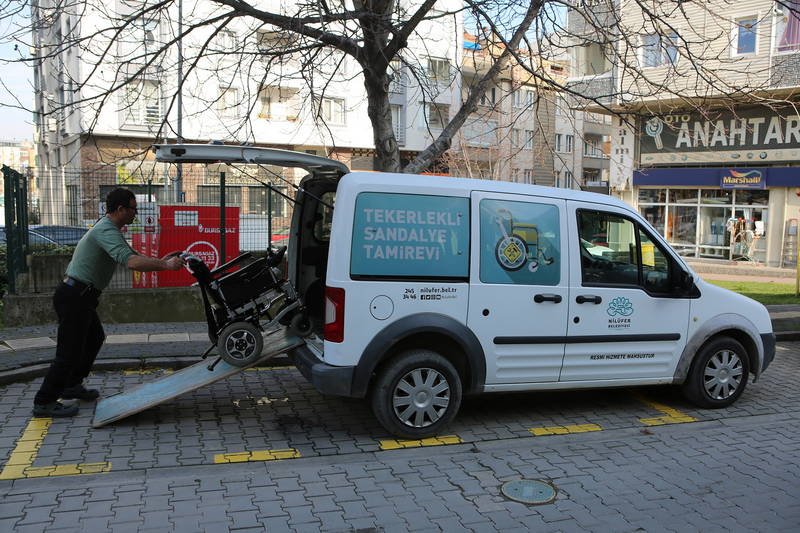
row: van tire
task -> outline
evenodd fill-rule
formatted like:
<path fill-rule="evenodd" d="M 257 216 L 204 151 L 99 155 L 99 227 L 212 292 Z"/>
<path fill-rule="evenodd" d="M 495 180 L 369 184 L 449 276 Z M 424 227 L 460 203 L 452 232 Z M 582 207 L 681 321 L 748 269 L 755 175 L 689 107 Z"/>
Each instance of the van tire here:
<path fill-rule="evenodd" d="M 706 343 L 697 354 L 690 368 L 687 378 L 682 387 L 683 394 L 689 401 L 703 408 L 724 408 L 734 403 L 744 391 L 749 377 L 749 362 L 748 355 L 743 345 L 731 337 L 718 337 Z"/>
<path fill-rule="evenodd" d="M 420 439 L 434 436 L 454 418 L 459 409 L 462 397 L 462 385 L 457 371 L 450 361 L 436 352 L 420 349 L 414 349 L 402 353 L 387 364 L 379 373 L 372 389 L 371 401 L 374 414 L 382 426 L 395 436 L 407 439 Z M 416 409 L 412 396 L 416 396 L 418 402 Z M 396 411 L 395 398 L 399 399 L 399 406 Z"/>

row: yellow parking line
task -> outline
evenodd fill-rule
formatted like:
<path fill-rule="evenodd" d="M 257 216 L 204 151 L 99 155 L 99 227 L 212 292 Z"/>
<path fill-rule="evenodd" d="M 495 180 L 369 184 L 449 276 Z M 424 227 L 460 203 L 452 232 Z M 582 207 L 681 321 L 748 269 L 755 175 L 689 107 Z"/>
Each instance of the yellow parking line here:
<path fill-rule="evenodd" d="M 163 373 L 164 375 L 171 374 L 175 371 L 172 369 L 166 369 L 155 367 L 149 367 L 141 369 L 133 370 L 124 370 L 123 373 L 125 375 L 145 375 L 159 373 Z"/>
<path fill-rule="evenodd" d="M 299 458 L 301 457 L 300 452 L 295 449 L 279 449 L 277 450 L 264 450 L 248 452 L 239 452 L 223 454 L 216 454 L 214 457 L 214 463 L 217 464 L 242 462 L 265 461 Z"/>
<path fill-rule="evenodd" d="M 111 462 L 58 465 L 38 467 L 32 466 L 35 459 L 52 422 L 52 418 L 33 418 L 29 422 L 11 454 L 0 475 L 0 480 L 53 476 L 75 475 L 107 472 L 111 470 Z"/>
<path fill-rule="evenodd" d="M 463 442 L 461 438 L 455 435 L 451 435 L 447 436 L 435 437 L 418 440 L 380 440 L 380 450 L 389 450 L 427 446 L 438 446 L 445 445 L 460 444 Z"/>
<path fill-rule="evenodd" d="M 557 435 L 566 434 L 572 434 L 597 431 L 601 431 L 602 427 L 596 424 L 581 424 L 579 425 L 549 426 L 543 427 L 530 428 L 529 432 L 535 436 Z"/>
<path fill-rule="evenodd" d="M 682 423 L 696 422 L 696 419 L 678 410 L 657 402 L 648 399 L 638 394 L 634 395 L 638 400 L 652 408 L 664 414 L 664 416 L 648 418 L 641 418 L 640 422 L 648 426 Z"/>

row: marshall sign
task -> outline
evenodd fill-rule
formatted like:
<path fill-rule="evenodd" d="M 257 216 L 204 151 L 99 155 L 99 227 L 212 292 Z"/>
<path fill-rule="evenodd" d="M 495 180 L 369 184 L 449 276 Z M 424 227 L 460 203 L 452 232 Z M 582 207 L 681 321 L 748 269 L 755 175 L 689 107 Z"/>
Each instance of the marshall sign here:
<path fill-rule="evenodd" d="M 729 110 L 701 114 L 693 113 L 680 113 L 640 118 L 640 149 L 642 165 L 650 165 L 701 163 L 723 163 L 735 165 L 773 161 L 796 161 L 800 159 L 800 114 L 792 108 L 773 110 L 765 108 L 750 108 L 733 111 Z"/>

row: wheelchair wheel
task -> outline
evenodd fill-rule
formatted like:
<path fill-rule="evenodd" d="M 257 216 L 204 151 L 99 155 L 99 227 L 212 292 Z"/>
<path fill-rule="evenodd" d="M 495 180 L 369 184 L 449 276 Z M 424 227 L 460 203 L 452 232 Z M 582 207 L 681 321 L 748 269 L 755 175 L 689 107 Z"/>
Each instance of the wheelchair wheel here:
<path fill-rule="evenodd" d="M 300 337 L 306 337 L 311 333 L 312 329 L 311 321 L 310 320 L 306 313 L 302 312 L 294 315 L 291 319 L 289 327 L 290 332 Z"/>
<path fill-rule="evenodd" d="M 217 345 L 219 353 L 224 361 L 234 366 L 241 367 L 247 366 L 260 358 L 263 348 L 263 339 L 261 331 L 254 325 L 248 322 L 234 322 L 222 330 Z"/>

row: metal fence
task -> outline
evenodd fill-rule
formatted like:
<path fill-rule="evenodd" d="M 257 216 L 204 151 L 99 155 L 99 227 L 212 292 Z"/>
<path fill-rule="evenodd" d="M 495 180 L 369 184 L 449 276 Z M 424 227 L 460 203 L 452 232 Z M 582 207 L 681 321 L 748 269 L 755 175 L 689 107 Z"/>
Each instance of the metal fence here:
<path fill-rule="evenodd" d="M 138 253 L 160 257 L 172 251 L 187 250 L 200 256 L 212 267 L 223 263 L 246 251 L 256 255 L 265 254 L 269 246 L 280 246 L 288 237 L 295 186 L 300 176 L 291 169 L 260 167 L 255 168 L 184 165 L 178 182 L 175 167 L 153 163 L 143 169 L 142 163 L 132 169 L 124 165 L 95 170 L 67 169 L 45 173 L 27 170 L 24 204 L 27 208 L 27 230 L 24 243 L 25 263 L 20 272 L 9 272 L 12 292 L 51 292 L 62 278 L 77 241 L 105 214 L 105 197 L 113 188 L 126 187 L 137 196 L 138 214 L 134 223 L 122 229 L 126 239 Z M 109 288 L 155 288 L 190 284 L 193 280 L 185 273 L 180 276 L 170 273 L 137 274 L 119 266 Z M 0 231 L 0 240 L 14 228 Z"/>

